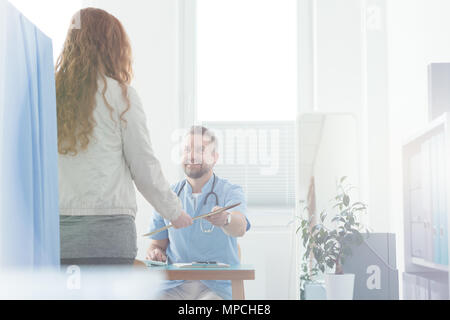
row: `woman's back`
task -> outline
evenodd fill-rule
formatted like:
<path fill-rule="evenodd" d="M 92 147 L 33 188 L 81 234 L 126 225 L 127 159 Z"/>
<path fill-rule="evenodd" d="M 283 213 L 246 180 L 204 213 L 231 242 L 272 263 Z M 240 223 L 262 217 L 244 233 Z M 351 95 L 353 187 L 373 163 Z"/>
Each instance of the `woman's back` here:
<path fill-rule="evenodd" d="M 98 91 L 95 97 L 96 105 L 93 112 L 93 117 L 95 124 L 90 142 L 86 150 L 79 151 L 77 155 L 59 155 L 60 203 L 60 215 L 97 215 L 126 214 L 135 216 L 136 212 L 135 192 L 129 167 L 124 157 L 122 130 L 127 124 L 120 121 L 120 116 L 128 106 L 122 95 L 122 90 L 118 82 L 110 78 L 106 78 L 106 85 L 105 98 L 103 97 L 104 81 L 99 78 L 98 85 Z M 140 108 L 139 99 L 134 89 L 129 86 L 128 93 L 133 108 Z M 105 101 L 106 97 L 109 107 Z"/>

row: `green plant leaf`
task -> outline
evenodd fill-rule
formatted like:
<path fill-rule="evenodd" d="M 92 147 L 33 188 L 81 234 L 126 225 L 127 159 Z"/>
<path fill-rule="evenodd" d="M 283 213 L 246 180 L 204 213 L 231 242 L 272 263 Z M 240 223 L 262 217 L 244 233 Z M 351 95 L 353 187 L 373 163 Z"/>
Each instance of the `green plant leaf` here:
<path fill-rule="evenodd" d="M 331 221 L 332 222 L 336 222 L 342 217 L 339 216 L 334 217 Z"/>
<path fill-rule="evenodd" d="M 346 194 L 345 196 L 344 194 L 343 202 L 346 207 L 349 207 L 350 203 L 350 197 Z"/>
<path fill-rule="evenodd" d="M 354 225 L 355 223 L 355 219 L 353 215 L 349 216 L 348 220 L 350 225 Z"/>
<path fill-rule="evenodd" d="M 306 248 L 310 247 L 309 241 L 305 240 L 307 241 L 303 241 L 303 247 Z"/>
<path fill-rule="evenodd" d="M 310 257 L 311 252 L 311 248 L 309 246 L 308 249 L 307 249 L 305 254 L 305 258 L 309 259 Z"/>
<path fill-rule="evenodd" d="M 334 260 L 330 259 L 329 258 L 326 262 L 327 266 L 331 269 L 335 266 L 335 264 Z"/>
<path fill-rule="evenodd" d="M 319 264 L 319 268 L 322 273 L 325 273 L 325 267 L 322 263 L 320 266 Z"/>
<path fill-rule="evenodd" d="M 341 210 L 340 215 L 342 217 L 347 217 L 350 211 L 348 210 L 350 209 L 344 209 L 346 210 Z"/>
<path fill-rule="evenodd" d="M 323 224 L 324 222 L 325 221 L 326 217 L 327 216 L 325 211 L 322 211 L 321 215 L 320 213 L 320 219 Z"/>
<path fill-rule="evenodd" d="M 316 260 L 316 261 L 320 263 L 322 259 L 322 255 L 320 249 L 318 247 L 314 247 L 316 248 L 313 248 L 313 253 L 314 257 Z"/>
<path fill-rule="evenodd" d="M 353 207 L 358 206 L 365 207 L 366 209 L 367 205 L 361 202 L 356 202 L 351 206 Z"/>

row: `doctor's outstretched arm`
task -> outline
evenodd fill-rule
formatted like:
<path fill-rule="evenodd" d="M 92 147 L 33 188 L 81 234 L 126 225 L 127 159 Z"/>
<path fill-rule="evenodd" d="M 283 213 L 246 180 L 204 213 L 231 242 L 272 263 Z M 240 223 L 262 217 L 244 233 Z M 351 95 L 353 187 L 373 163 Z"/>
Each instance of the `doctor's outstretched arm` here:
<path fill-rule="evenodd" d="M 240 212 L 236 211 L 237 212 L 226 212 L 219 214 L 207 218 L 205 219 L 215 226 L 221 228 L 228 235 L 235 238 L 242 237 L 245 235 L 247 228 L 247 220 L 245 215 Z M 222 208 L 216 207 L 212 210 L 215 211 Z"/>

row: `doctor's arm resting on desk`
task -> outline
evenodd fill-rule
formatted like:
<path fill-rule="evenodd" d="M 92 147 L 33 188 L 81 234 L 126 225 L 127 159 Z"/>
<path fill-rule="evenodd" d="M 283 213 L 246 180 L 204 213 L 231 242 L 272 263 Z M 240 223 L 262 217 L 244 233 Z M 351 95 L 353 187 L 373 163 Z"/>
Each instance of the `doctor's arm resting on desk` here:
<path fill-rule="evenodd" d="M 166 251 L 169 244 L 169 239 L 164 239 L 162 240 L 152 240 L 151 244 L 147 251 L 147 254 L 146 259 L 149 260 L 165 262 L 167 261 L 167 258 Z"/>

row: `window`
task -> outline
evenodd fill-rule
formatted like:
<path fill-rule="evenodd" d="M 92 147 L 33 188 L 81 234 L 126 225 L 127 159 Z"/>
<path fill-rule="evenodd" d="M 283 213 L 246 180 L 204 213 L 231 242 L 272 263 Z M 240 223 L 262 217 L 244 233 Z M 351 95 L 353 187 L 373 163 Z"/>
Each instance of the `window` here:
<path fill-rule="evenodd" d="M 198 120 L 203 121 L 245 120 L 250 121 L 294 120 L 296 115 L 297 99 L 297 15 L 296 0 L 197 0 L 197 96 Z"/>
<path fill-rule="evenodd" d="M 219 140 L 220 160 L 216 168 L 217 174 L 243 187 L 250 207 L 283 207 L 292 208 L 295 204 L 295 124 L 297 109 L 297 0 L 197 0 L 196 59 L 196 79 L 197 121 L 214 130 Z"/>
<path fill-rule="evenodd" d="M 218 150 L 220 157 L 215 169 L 217 174 L 242 187 L 246 193 L 248 205 L 255 207 L 260 206 L 282 208 L 290 208 L 295 207 L 295 122 L 235 122 L 229 121 L 227 122 L 204 122 L 203 124 L 214 131 L 218 139 Z"/>

